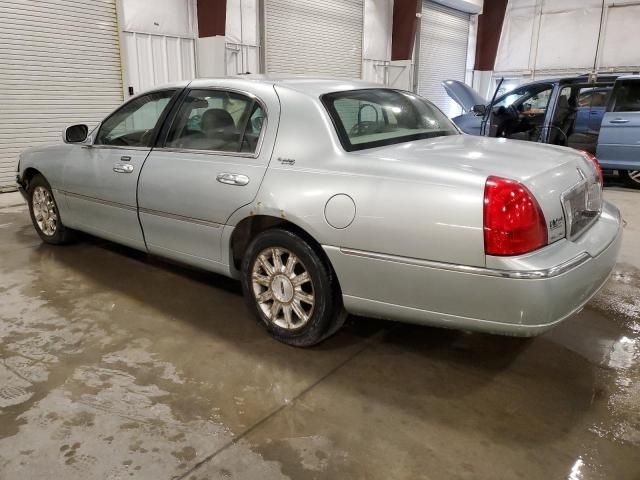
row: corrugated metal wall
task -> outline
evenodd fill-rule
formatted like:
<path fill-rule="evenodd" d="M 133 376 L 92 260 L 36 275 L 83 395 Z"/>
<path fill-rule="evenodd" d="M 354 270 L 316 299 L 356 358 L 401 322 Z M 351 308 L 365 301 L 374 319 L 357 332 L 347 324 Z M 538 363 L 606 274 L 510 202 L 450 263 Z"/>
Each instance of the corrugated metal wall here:
<path fill-rule="evenodd" d="M 446 93 L 441 82 L 449 79 L 465 81 L 470 18 L 469 14 L 428 1 L 424 1 L 422 11 L 419 52 L 418 93 L 431 101 L 450 117 L 461 113 L 460 109 Z"/>
<path fill-rule="evenodd" d="M 42 0 L 35 2 L 16 0 L 2 0 L 0 7 L 0 189 L 14 188 L 15 184 L 15 171 L 19 152 L 29 146 L 61 141 L 61 132 L 66 125 L 77 123 L 96 124 L 122 101 L 122 79 L 115 0 Z"/>
<path fill-rule="evenodd" d="M 350 78 L 360 78 L 362 69 L 363 7 L 363 0 L 328 0 L 320 2 L 316 0 L 265 0 L 265 50 L 266 69 L 267 73 L 323 75 Z"/>

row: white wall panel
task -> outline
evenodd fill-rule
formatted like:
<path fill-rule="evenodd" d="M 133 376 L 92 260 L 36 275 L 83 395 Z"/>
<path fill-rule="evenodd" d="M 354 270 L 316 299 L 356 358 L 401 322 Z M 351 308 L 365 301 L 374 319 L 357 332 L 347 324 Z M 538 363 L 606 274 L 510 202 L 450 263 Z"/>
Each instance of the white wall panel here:
<path fill-rule="evenodd" d="M 176 37 L 196 37 L 194 28 L 196 13 L 194 0 L 122 0 L 123 9 L 122 18 L 123 22 L 122 29 L 125 31 L 151 33 L 159 35 L 166 35 Z"/>
<path fill-rule="evenodd" d="M 535 0 L 526 0 L 526 3 L 523 1 L 515 3 L 510 1 L 505 16 L 499 46 L 496 57 L 495 66 L 495 71 L 514 70 L 525 70 L 529 68 L 530 56 L 534 24 L 533 19 L 536 15 Z"/>
<path fill-rule="evenodd" d="M 168 83 L 183 80 L 189 80 L 195 78 L 195 64 L 194 39 L 140 33 L 124 32 L 123 39 L 126 50 L 127 86 L 132 86 L 135 94 Z"/>
<path fill-rule="evenodd" d="M 86 123 L 91 126 L 95 125 L 122 101 L 122 80 L 115 0 L 41 0 L 36 2 L 19 0 L 1 0 L 0 5 L 0 189 L 14 187 L 17 158 L 20 151 L 31 146 L 61 141 L 61 132 L 65 126 L 75 123 Z"/>
<path fill-rule="evenodd" d="M 543 12 L 540 21 L 539 37 L 537 47 L 537 55 L 535 65 L 536 70 L 563 69 L 569 66 L 573 68 L 592 68 L 594 63 L 601 15 L 601 8 L 583 8 Z M 571 38 L 567 38 L 567 30 L 571 30 Z"/>
<path fill-rule="evenodd" d="M 364 0 L 363 54 L 362 79 L 388 85 L 393 77 L 394 81 L 402 69 L 397 66 L 391 66 L 391 49 L 393 14 L 393 2 L 386 0 Z"/>
<path fill-rule="evenodd" d="M 249 72 L 256 73 L 260 72 L 258 17 L 258 7 L 257 0 L 227 0 L 227 7 L 225 29 L 225 45 L 223 70 L 229 75 Z"/>
<path fill-rule="evenodd" d="M 616 5 L 608 8 L 605 25 L 603 31 L 602 51 L 599 63 L 602 68 L 610 68 L 622 66 L 637 69 L 640 65 L 640 5 Z"/>
<path fill-rule="evenodd" d="M 637 70 L 640 66 L 640 54 L 637 46 L 640 40 L 640 7 L 637 0 L 605 0 L 603 11 L 603 0 L 509 0 L 496 59 L 495 69 L 498 75 L 516 76 L 530 78 L 540 78 L 584 73 L 593 69 L 614 71 Z M 598 48 L 598 40 L 601 18 L 605 18 Z"/>

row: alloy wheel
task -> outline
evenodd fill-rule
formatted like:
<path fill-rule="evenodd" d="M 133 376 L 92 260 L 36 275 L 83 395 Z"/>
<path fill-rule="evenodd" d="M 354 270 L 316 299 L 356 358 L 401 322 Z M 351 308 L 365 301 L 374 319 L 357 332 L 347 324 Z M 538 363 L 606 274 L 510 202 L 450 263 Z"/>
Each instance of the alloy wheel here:
<path fill-rule="evenodd" d="M 315 297 L 313 283 L 307 269 L 301 261 L 294 253 L 287 249 L 279 247 L 271 247 L 261 251 L 257 257 L 252 268 L 251 281 L 255 300 L 265 317 L 272 323 L 283 329 L 296 330 L 304 326 L 312 316 L 315 303 Z"/>
<path fill-rule="evenodd" d="M 636 183 L 640 184 L 640 170 L 629 170 L 628 173 L 629 178 Z"/>
<path fill-rule="evenodd" d="M 51 236 L 55 235 L 58 225 L 58 215 L 55 203 L 52 195 L 49 190 L 41 186 L 37 186 L 33 191 L 32 200 L 33 213 L 38 227 L 43 234 L 47 236 Z"/>

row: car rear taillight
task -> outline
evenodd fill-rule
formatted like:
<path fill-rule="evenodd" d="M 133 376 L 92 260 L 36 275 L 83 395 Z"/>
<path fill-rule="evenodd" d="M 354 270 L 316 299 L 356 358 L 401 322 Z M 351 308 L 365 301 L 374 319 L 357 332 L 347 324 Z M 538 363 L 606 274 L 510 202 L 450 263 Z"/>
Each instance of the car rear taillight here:
<path fill-rule="evenodd" d="M 578 151 L 586 158 L 593 163 L 594 166 L 596 170 L 599 180 L 600 185 L 603 186 L 604 184 L 603 177 L 603 173 L 600 165 L 596 157 L 596 156 L 591 153 L 584 150 L 576 149 Z"/>
<path fill-rule="evenodd" d="M 526 187 L 517 181 L 494 176 L 490 176 L 486 181 L 484 193 L 484 239 L 485 251 L 486 255 L 506 256 L 523 254 L 547 245 L 548 241 L 548 234 L 544 215 L 536 199 Z"/>

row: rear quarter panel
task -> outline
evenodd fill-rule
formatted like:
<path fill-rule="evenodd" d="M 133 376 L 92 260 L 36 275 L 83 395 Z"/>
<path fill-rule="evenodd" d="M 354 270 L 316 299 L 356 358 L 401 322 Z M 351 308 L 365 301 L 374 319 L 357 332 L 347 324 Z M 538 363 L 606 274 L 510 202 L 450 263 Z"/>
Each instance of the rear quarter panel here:
<path fill-rule="evenodd" d="M 287 219 L 305 230 L 321 244 L 422 259 L 481 266 L 485 264 L 482 225 L 482 207 L 484 180 L 470 172 L 450 172 L 430 168 L 427 161 L 417 169 L 389 159 L 378 159 L 344 151 L 340 145 L 333 126 L 323 107 L 316 99 L 289 89 L 277 89 L 281 104 L 281 118 L 271 162 L 255 201 L 234 214 L 229 222 L 232 226 L 250 214 L 270 215 Z M 355 202 L 355 218 L 347 228 L 335 228 L 327 223 L 325 213 L 326 202 L 336 194 L 347 194 Z"/>

